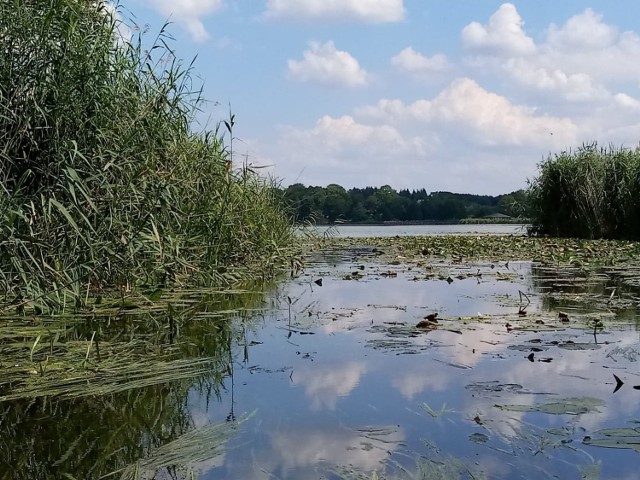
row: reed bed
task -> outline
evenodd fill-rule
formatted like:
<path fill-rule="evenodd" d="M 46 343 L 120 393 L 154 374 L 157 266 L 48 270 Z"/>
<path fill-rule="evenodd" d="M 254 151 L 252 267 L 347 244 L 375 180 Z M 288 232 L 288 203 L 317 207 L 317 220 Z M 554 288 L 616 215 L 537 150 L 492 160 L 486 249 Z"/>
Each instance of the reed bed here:
<path fill-rule="evenodd" d="M 564 152 L 549 158 L 541 164 L 539 176 L 531 183 L 529 191 L 533 229 L 539 233 L 558 237 L 601 238 L 636 240 L 640 239 L 640 224 L 637 220 L 640 216 L 640 148 L 630 149 L 610 147 L 601 149 L 596 143 L 582 147 L 574 151 Z"/>
<path fill-rule="evenodd" d="M 79 0 L 11 0 L 0 3 L 0 164 L 0 310 L 28 308 L 38 312 L 55 312 L 70 306 L 80 307 L 103 290 L 131 291 L 145 285 L 229 285 L 257 271 L 272 274 L 292 238 L 291 220 L 274 181 L 262 177 L 248 163 L 238 164 L 231 149 L 236 120 L 233 115 L 213 130 L 193 132 L 195 115 L 206 105 L 193 78 L 193 66 L 177 60 L 170 47 L 171 37 L 165 25 L 154 40 L 131 24 L 134 37 L 122 37 L 122 24 L 105 2 L 86 2 Z"/>

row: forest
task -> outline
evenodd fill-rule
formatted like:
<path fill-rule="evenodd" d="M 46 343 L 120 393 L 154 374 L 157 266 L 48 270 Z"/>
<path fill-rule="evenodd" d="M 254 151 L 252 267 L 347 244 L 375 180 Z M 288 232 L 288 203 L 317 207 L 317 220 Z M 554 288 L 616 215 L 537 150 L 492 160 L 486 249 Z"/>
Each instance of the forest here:
<path fill-rule="evenodd" d="M 448 223 L 470 218 L 480 218 L 498 213 L 516 218 L 524 218 L 527 213 L 527 192 L 520 190 L 499 196 L 465 194 L 438 191 L 429 193 L 424 189 L 412 190 L 403 189 L 398 191 L 388 185 L 378 187 L 352 188 L 348 190 L 338 184 L 331 184 L 325 187 L 315 186 L 307 186 L 297 183 L 285 188 L 285 197 L 293 209 L 297 222 L 333 223 L 338 222 L 367 223 L 402 222 L 431 223 Z"/>

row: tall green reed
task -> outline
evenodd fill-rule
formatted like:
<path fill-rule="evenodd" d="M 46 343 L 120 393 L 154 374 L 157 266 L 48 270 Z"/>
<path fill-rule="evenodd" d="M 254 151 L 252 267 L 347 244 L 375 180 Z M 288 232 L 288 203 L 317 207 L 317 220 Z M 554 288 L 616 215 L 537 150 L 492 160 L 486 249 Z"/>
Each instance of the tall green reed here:
<path fill-rule="evenodd" d="M 238 279 L 226 273 L 230 266 L 249 265 L 270 269 L 291 237 L 290 221 L 272 181 L 247 168 L 229 169 L 232 158 L 220 130 L 193 132 L 191 128 L 196 113 L 203 108 L 203 98 L 193 79 L 193 67 L 177 60 L 169 45 L 171 38 L 165 25 L 152 43 L 140 31 L 131 38 L 120 37 L 121 24 L 105 3 L 76 0 L 11 0 L 0 3 L 0 146 L 0 302 L 0 306 L 30 306 L 38 310 L 56 310 L 70 304 L 79 305 L 96 290 L 113 288 L 130 289 L 140 284 L 218 284 Z"/>
<path fill-rule="evenodd" d="M 589 238 L 640 239 L 640 153 L 640 149 L 630 149 L 610 147 L 606 148 L 599 147 L 595 144 L 585 145 L 572 152 L 564 152 L 549 158 L 539 166 L 539 175 L 531 184 L 529 190 L 533 226 L 537 232 L 557 236 Z"/>

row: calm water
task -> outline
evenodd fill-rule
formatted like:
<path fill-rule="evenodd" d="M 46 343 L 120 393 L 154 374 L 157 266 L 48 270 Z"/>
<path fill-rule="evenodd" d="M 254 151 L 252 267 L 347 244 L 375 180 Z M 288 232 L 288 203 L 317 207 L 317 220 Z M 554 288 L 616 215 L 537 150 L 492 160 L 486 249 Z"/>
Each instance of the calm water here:
<path fill-rule="evenodd" d="M 79 478 L 97 478 L 154 453 L 162 445 L 204 426 L 251 416 L 235 430 L 224 453 L 190 459 L 139 478 L 188 478 L 192 471 L 200 479 L 297 479 L 372 478 L 373 472 L 392 478 L 579 478 L 636 479 L 640 462 L 640 391 L 632 387 L 640 384 L 637 292 L 606 272 L 586 278 L 570 270 L 557 272 L 524 262 L 506 264 L 401 266 L 374 263 L 365 248 L 333 252 L 310 259 L 302 273 L 261 294 L 241 294 L 216 297 L 184 323 L 177 336 L 189 340 L 180 355 L 212 357 L 210 371 L 190 381 L 170 382 L 111 395 L 67 400 L 43 400 L 0 403 L 0 478 L 60 478 L 65 471 Z M 606 320 L 605 330 L 596 334 L 571 326 L 586 314 Z M 441 319 L 436 330 L 419 331 L 414 324 L 436 311 Z M 136 319 L 124 319 L 109 326 L 114 336 L 132 330 Z M 557 313 L 564 308 L 572 320 L 560 330 L 543 332 L 543 326 L 560 326 Z M 522 291 L 528 294 L 527 316 L 517 317 Z M 588 444 L 588 438 L 609 445 L 623 437 L 622 448 L 605 448 Z M 607 297 L 615 286 L 619 305 L 595 301 Z M 615 393 L 614 372 L 626 383 Z M 220 309 L 231 312 L 218 319 L 212 314 Z M 578 296 L 587 290 L 592 303 Z"/>
<path fill-rule="evenodd" d="M 315 227 L 311 230 L 321 236 L 325 235 L 333 237 L 351 237 L 355 238 L 374 237 L 415 236 L 438 235 L 488 234 L 499 235 L 503 235 L 507 234 L 520 235 L 526 234 L 527 225 L 519 224 L 487 224 L 471 225 L 455 224 L 453 225 L 345 225 L 330 226 L 332 227 L 321 226 Z"/>

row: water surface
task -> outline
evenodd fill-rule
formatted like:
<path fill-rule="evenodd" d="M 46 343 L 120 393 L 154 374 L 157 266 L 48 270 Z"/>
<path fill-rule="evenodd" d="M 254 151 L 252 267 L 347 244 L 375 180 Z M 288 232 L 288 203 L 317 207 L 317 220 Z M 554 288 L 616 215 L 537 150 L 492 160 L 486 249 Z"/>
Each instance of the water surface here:
<path fill-rule="evenodd" d="M 640 457 L 640 389 L 638 315 L 639 291 L 614 272 L 604 270 L 588 273 L 570 268 L 556 269 L 527 262 L 460 264 L 426 260 L 418 266 L 379 260 L 370 247 L 330 251 L 308 258 L 304 269 L 267 291 L 213 296 L 186 317 L 174 339 L 159 334 L 156 348 L 179 348 L 179 357 L 211 359 L 203 375 L 115 393 L 70 399 L 43 398 L 2 403 L 0 478 L 56 478 L 67 472 L 77 478 L 97 478 L 153 455 L 160 447 L 206 426 L 247 419 L 234 428 L 224 451 L 205 450 L 209 433 L 200 438 L 205 454 L 187 456 L 149 472 L 139 478 L 262 479 L 373 478 L 374 472 L 381 478 L 636 478 Z M 104 334 L 123 335 L 139 329 L 134 318 L 124 316 L 103 325 Z M 438 327 L 421 331 L 414 326 L 427 315 L 438 312 Z M 167 317 L 157 313 L 157 326 L 165 325 Z M 584 328 L 599 319 L 604 323 L 601 328 Z M 625 383 L 617 392 L 614 374 Z M 560 310 L 568 315 L 568 323 L 558 317 Z"/>
<path fill-rule="evenodd" d="M 479 224 L 475 225 L 457 224 L 450 225 L 353 225 L 319 226 L 310 230 L 321 236 L 328 236 L 340 238 L 387 237 L 406 236 L 451 235 L 486 234 L 497 235 L 526 235 L 528 225 L 520 224 Z"/>

